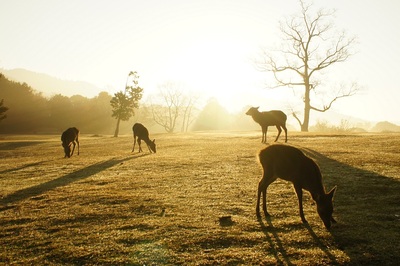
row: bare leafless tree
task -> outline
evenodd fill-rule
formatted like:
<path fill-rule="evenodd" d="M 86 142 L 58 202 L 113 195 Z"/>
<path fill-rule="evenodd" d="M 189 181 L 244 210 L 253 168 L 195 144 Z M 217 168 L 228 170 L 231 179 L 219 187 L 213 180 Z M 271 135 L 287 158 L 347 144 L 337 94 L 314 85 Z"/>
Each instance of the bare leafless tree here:
<path fill-rule="evenodd" d="M 181 132 L 187 132 L 189 128 L 189 127 L 195 120 L 195 114 L 197 110 L 195 107 L 198 98 L 199 97 L 192 94 L 185 96 L 182 106 L 182 117 L 183 115 L 182 121 L 182 125 Z"/>
<path fill-rule="evenodd" d="M 330 20 L 336 11 L 322 9 L 318 11 L 313 11 L 313 5 L 300 0 L 301 12 L 288 18 L 280 24 L 280 31 L 282 34 L 282 45 L 276 50 L 263 51 L 262 55 L 255 63 L 259 70 L 273 73 L 273 76 L 276 83 L 272 88 L 284 87 L 299 88 L 303 88 L 302 99 L 304 103 L 304 114 L 302 122 L 294 110 L 293 115 L 300 125 L 302 131 L 308 131 L 311 110 L 322 112 L 329 110 L 334 102 L 342 98 L 352 96 L 358 91 L 358 86 L 356 82 L 346 87 L 344 85 L 338 89 L 332 89 L 331 94 L 323 101 L 319 103 L 320 107 L 311 102 L 311 96 L 317 94 L 317 89 L 327 88 L 322 86 L 321 77 L 327 68 L 337 63 L 344 62 L 353 54 L 352 48 L 356 41 L 356 37 L 348 37 L 344 31 L 338 34 L 333 32 L 333 24 Z"/>
<path fill-rule="evenodd" d="M 159 86 L 159 91 L 157 95 L 153 97 L 150 105 L 154 121 L 159 125 L 163 127 L 168 133 L 173 133 L 180 121 L 182 123 L 181 128 L 182 132 L 186 132 L 189 126 L 193 121 L 194 108 L 197 98 L 189 94 L 184 92 L 181 84 L 174 82 L 166 82 Z"/>

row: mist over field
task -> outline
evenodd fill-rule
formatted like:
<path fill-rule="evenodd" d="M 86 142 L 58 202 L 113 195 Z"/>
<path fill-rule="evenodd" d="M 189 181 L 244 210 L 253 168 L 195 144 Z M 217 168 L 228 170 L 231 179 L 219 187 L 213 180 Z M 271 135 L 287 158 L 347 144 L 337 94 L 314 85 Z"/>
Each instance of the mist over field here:
<path fill-rule="evenodd" d="M 9 109 L 6 113 L 8 117 L 0 122 L 0 133 L 60 133 L 70 126 L 77 126 L 83 133 L 100 134 L 112 134 L 115 129 L 116 120 L 111 117 L 111 109 L 110 102 L 112 95 L 105 91 L 93 96 L 83 96 L 91 93 L 84 87 L 95 88 L 89 84 L 59 80 L 48 76 L 27 71 L 17 74 L 20 70 L 12 72 L 5 71 L 4 74 L 15 73 L 10 75 L 13 79 L 9 78 L 5 75 L 1 78 L 0 99 L 6 99 L 4 105 Z M 245 131 L 250 130 L 260 130 L 259 125 L 250 117 L 244 114 L 251 106 L 245 103 L 239 111 L 230 112 L 215 98 L 197 98 L 190 124 L 185 128 L 181 125 L 182 121 L 181 115 L 177 119 L 174 132 L 221 130 Z M 310 132 L 400 132 L 400 126 L 388 121 L 369 121 L 332 111 L 324 113 L 312 113 L 311 118 Z M 132 134 L 132 125 L 136 122 L 144 123 L 151 131 L 160 133 L 165 132 L 164 128 L 154 122 L 151 112 L 151 100 L 145 99 L 140 102 L 140 106 L 133 117 L 127 121 L 121 122 L 120 129 L 121 134 Z M 300 127 L 288 110 L 288 132 L 299 131 Z M 47 90 L 51 88 L 60 88 L 60 91 Z M 261 110 L 268 111 L 265 107 L 260 106 Z M 268 129 L 274 131 L 275 127 Z M 14 79 L 20 82 L 11 81 Z"/>

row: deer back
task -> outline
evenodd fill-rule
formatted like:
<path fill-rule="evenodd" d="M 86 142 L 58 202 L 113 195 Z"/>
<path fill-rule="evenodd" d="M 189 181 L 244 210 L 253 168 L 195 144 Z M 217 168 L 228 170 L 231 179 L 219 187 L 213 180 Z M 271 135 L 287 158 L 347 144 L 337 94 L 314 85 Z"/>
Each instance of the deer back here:
<path fill-rule="evenodd" d="M 292 146 L 276 144 L 277 145 L 272 145 L 262 150 L 259 155 L 259 159 L 264 171 L 271 171 L 273 176 L 278 177 L 285 180 L 290 181 L 296 185 L 300 186 L 304 189 L 311 192 L 311 194 L 318 193 L 324 193 L 324 189 L 322 183 L 322 176 L 318 165 L 310 158 L 306 156 L 298 149 Z"/>
<path fill-rule="evenodd" d="M 145 141 L 149 141 L 149 133 L 146 127 L 139 123 L 135 123 L 132 128 L 134 136 Z"/>
<path fill-rule="evenodd" d="M 139 123 L 135 123 L 132 128 L 134 136 L 134 138 L 138 137 L 138 139 L 145 141 L 145 142 L 155 154 L 156 151 L 156 147 L 155 140 L 150 140 L 149 135 L 149 133 L 146 127 L 143 125 Z"/>
<path fill-rule="evenodd" d="M 70 127 L 72 128 L 69 128 L 62 133 L 61 138 L 63 149 L 64 147 L 65 156 L 70 157 L 71 149 L 70 144 L 76 142 L 74 141 L 78 141 L 79 134 L 79 130 L 75 127 Z M 79 142 L 78 145 L 79 147 Z"/>
<path fill-rule="evenodd" d="M 78 139 L 79 131 L 76 127 L 71 127 L 64 131 L 61 136 L 61 139 L 63 146 L 67 146 L 72 142 Z"/>
<path fill-rule="evenodd" d="M 273 111 L 262 112 L 260 113 L 262 117 L 261 118 L 261 119 L 265 124 L 270 125 L 285 125 L 287 118 L 286 114 L 279 110 L 271 110 Z"/>
<path fill-rule="evenodd" d="M 285 125 L 287 118 L 286 114 L 279 110 L 266 111 L 262 112 L 258 111 L 259 107 L 252 107 L 245 113 L 248 115 L 252 116 L 253 120 L 261 125 L 266 126 L 281 125 Z"/>

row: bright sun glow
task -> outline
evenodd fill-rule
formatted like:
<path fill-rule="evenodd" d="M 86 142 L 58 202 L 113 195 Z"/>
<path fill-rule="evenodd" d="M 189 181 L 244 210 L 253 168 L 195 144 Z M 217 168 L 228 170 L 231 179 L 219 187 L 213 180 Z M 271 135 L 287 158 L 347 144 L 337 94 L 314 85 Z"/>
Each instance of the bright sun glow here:
<path fill-rule="evenodd" d="M 9 69 L 21 68 L 40 73 L 44 73 L 65 80 L 85 81 L 97 85 L 98 91 L 113 93 L 124 88 L 127 74 L 131 71 L 137 71 L 140 77 L 139 82 L 147 94 L 155 92 L 158 85 L 171 81 L 185 84 L 187 89 L 202 93 L 204 98 L 214 97 L 231 112 L 240 111 L 245 105 L 259 105 L 266 110 L 275 108 L 290 111 L 292 93 L 290 89 L 276 90 L 264 89 L 271 83 L 271 75 L 259 72 L 254 68 L 253 59 L 257 57 L 261 47 L 280 47 L 279 22 L 299 11 L 299 0 L 275 1 L 270 0 L 238 1 L 215 1 L 211 0 L 195 1 L 174 0 L 170 1 L 101 1 L 87 0 L 83 2 L 42 0 L 21 5 L 20 1 L 7 1 L 0 10 L 0 30 L 2 37 L 0 44 L 0 68 Z M 380 120 L 399 121 L 398 112 L 399 87 L 397 80 L 400 57 L 400 21 L 397 16 L 400 1 L 386 1 L 384 5 L 374 1 L 352 0 L 354 1 L 338 0 L 315 3 L 318 8 L 335 9 L 334 25 L 358 37 L 357 53 L 346 62 L 335 66 L 334 80 L 357 81 L 365 88 L 362 95 L 339 101 L 335 106 L 338 112 L 369 120 Z M 301 110 L 301 96 L 299 105 L 294 108 Z M 374 23 L 370 23 L 371 17 L 375 18 Z M 363 13 L 358 9 L 363 5 Z"/>
<path fill-rule="evenodd" d="M 170 80 L 181 82 L 187 86 L 190 90 L 214 97 L 230 111 L 237 111 L 247 104 L 240 103 L 248 92 L 257 88 L 259 90 L 262 86 L 262 78 L 265 74 L 259 73 L 253 66 L 251 50 L 247 43 L 227 40 L 207 40 L 193 43 L 185 49 L 176 54 L 169 55 L 165 62 L 166 66 L 161 68 L 167 71 L 159 74 Z"/>

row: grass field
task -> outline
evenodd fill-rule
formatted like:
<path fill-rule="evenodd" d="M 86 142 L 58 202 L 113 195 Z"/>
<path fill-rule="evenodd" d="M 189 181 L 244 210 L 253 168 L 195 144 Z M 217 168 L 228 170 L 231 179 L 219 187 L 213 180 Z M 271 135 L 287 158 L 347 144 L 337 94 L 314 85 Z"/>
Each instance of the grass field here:
<path fill-rule="evenodd" d="M 261 132 L 237 132 L 229 133 L 156 134 L 157 154 L 149 154 L 146 146 L 143 153 L 131 153 L 133 136 L 118 137 L 81 135 L 81 154 L 65 160 L 59 136 L 0 136 L 0 265 L 316 265 L 397 265 L 400 259 L 400 134 L 321 135 L 309 133 L 289 133 L 289 144 L 300 148 L 320 165 L 326 189 L 338 186 L 334 200 L 335 208 L 334 216 L 338 222 L 328 232 L 316 213 L 315 205 L 307 192 L 304 197 L 304 211 L 309 224 L 302 224 L 298 214 L 297 199 L 291 184 L 278 180 L 268 188 L 268 201 L 271 218 L 258 220 L 255 214 L 256 193 L 262 170 L 256 159 L 257 152 L 266 145 L 261 144 Z M 231 216 L 232 222 L 220 223 L 219 217 Z M 274 133 L 269 133 L 268 140 L 274 140 Z"/>

